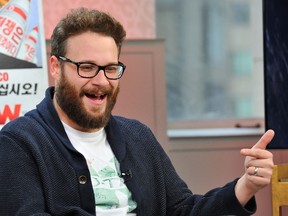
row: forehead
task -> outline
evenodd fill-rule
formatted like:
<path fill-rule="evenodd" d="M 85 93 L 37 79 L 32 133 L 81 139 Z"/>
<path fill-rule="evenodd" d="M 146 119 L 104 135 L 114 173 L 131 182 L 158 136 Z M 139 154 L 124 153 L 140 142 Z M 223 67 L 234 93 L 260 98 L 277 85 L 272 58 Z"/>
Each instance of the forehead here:
<path fill-rule="evenodd" d="M 112 53 L 117 56 L 118 56 L 118 49 L 116 44 L 113 38 L 112 37 L 97 33 L 93 32 L 85 32 L 80 34 L 72 36 L 68 38 L 66 48 L 66 53 L 71 53 L 85 55 L 85 54 L 90 55 L 94 55 L 98 53 L 105 54 Z"/>

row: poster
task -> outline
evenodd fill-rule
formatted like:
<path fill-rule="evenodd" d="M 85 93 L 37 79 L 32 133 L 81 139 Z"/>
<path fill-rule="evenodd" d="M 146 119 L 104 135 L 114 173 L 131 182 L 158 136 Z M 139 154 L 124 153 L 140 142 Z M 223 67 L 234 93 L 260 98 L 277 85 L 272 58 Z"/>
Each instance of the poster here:
<path fill-rule="evenodd" d="M 42 0 L 0 0 L 0 129 L 8 122 L 18 117 L 23 115 L 28 111 L 34 108 L 44 97 L 45 90 L 48 86 L 48 75 L 47 62 L 42 9 Z"/>

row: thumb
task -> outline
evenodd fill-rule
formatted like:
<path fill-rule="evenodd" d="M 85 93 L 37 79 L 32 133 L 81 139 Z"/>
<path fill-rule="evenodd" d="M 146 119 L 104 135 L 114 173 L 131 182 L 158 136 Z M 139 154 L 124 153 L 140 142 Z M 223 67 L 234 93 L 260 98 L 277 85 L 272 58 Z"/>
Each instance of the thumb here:
<path fill-rule="evenodd" d="M 271 129 L 269 129 L 269 130 L 265 132 L 259 140 L 252 148 L 253 149 L 266 149 L 267 145 L 270 143 L 274 136 L 275 132 Z"/>

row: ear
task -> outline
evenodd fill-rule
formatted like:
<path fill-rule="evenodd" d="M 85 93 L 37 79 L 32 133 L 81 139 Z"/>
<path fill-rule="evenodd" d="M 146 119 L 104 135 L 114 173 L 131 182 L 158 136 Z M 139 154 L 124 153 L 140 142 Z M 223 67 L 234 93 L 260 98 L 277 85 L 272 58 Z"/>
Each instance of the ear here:
<path fill-rule="evenodd" d="M 55 81 L 58 81 L 60 77 L 61 70 L 61 66 L 59 61 L 56 56 L 52 56 L 49 58 L 50 74 Z"/>

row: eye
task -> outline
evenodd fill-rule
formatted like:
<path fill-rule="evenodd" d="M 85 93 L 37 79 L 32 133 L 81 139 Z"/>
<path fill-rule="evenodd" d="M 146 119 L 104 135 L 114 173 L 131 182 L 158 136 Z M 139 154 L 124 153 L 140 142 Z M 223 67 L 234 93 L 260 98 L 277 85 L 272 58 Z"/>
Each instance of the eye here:
<path fill-rule="evenodd" d="M 106 66 L 105 68 L 105 72 L 110 73 L 114 73 L 118 71 L 118 66 L 116 65 L 109 65 L 111 66 Z"/>
<path fill-rule="evenodd" d="M 93 72 L 97 70 L 99 68 L 95 65 L 91 64 L 84 63 L 86 64 L 81 64 L 79 67 L 80 70 L 84 72 L 89 72 L 93 71 Z"/>

